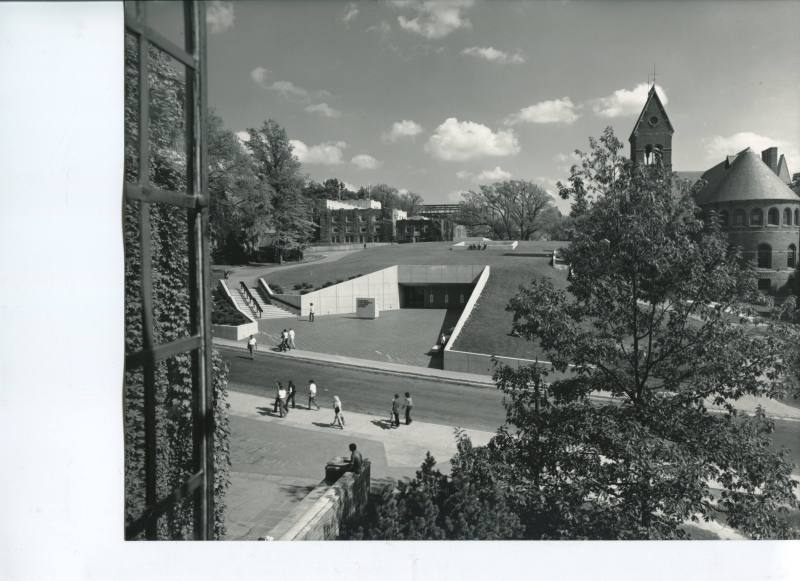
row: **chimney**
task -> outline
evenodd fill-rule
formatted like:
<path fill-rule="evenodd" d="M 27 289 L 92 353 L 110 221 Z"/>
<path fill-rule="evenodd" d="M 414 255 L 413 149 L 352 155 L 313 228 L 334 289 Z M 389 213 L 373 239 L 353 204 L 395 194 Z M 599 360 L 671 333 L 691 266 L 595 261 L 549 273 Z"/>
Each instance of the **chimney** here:
<path fill-rule="evenodd" d="M 778 172 L 778 151 L 777 147 L 770 147 L 770 148 L 763 150 L 761 154 L 762 160 L 765 164 L 769 166 L 772 171 L 777 174 Z"/>

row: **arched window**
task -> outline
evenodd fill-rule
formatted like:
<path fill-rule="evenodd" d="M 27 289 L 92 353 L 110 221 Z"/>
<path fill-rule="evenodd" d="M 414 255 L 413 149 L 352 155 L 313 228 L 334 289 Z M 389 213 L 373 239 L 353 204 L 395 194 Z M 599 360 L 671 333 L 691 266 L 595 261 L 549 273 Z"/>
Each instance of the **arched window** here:
<path fill-rule="evenodd" d="M 778 209 L 773 207 L 769 209 L 768 214 L 768 225 L 780 225 L 780 217 Z"/>
<path fill-rule="evenodd" d="M 783 214 L 783 224 L 786 225 L 791 225 L 792 223 L 792 218 L 791 211 L 789 208 L 785 208 Z"/>
<path fill-rule="evenodd" d="M 794 225 L 800 225 L 800 210 L 796 209 L 794 212 Z"/>
<path fill-rule="evenodd" d="M 752 226 L 759 226 L 763 225 L 763 213 L 761 209 L 756 208 L 751 211 L 750 224 Z"/>
<path fill-rule="evenodd" d="M 757 257 L 757 267 L 760 268 L 768 269 L 772 268 L 772 250 L 770 244 L 761 244 L 758 246 Z"/>
<path fill-rule="evenodd" d="M 719 212 L 718 216 L 718 220 L 719 224 L 723 227 L 728 226 L 729 219 L 729 215 L 727 211 L 724 210 Z"/>
<path fill-rule="evenodd" d="M 736 209 L 734 212 L 734 226 L 745 226 L 745 219 L 746 215 L 744 209 Z"/>
<path fill-rule="evenodd" d="M 787 259 L 787 267 L 794 268 L 796 264 L 796 247 L 794 244 L 790 244 L 788 248 Z"/>
<path fill-rule="evenodd" d="M 662 163 L 663 159 L 663 146 L 659 144 L 655 146 L 654 151 L 654 158 L 653 162 L 657 164 Z"/>
<path fill-rule="evenodd" d="M 651 165 L 653 162 L 653 146 L 649 144 L 645 146 L 645 155 L 644 159 L 645 165 Z"/>

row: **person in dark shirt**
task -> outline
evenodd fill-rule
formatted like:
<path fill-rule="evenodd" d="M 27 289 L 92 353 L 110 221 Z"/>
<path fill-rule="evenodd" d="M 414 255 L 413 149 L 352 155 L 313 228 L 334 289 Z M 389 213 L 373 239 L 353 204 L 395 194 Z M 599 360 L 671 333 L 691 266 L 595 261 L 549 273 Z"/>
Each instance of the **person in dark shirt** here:
<path fill-rule="evenodd" d="M 360 473 L 362 469 L 364 461 L 361 453 L 357 449 L 357 445 L 354 443 L 350 443 L 349 448 L 351 452 L 350 463 L 350 469 L 355 473 Z"/>

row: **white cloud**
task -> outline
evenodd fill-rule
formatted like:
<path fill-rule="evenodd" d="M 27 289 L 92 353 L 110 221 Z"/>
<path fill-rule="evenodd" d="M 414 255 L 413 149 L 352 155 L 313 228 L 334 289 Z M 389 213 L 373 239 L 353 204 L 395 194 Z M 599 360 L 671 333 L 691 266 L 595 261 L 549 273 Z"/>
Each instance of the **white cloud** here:
<path fill-rule="evenodd" d="M 382 41 L 386 41 L 391 33 L 391 26 L 386 20 L 382 20 L 376 25 L 374 25 L 367 28 L 366 31 L 371 32 L 375 32 L 378 34 Z"/>
<path fill-rule="evenodd" d="M 310 113 L 314 113 L 319 115 L 323 117 L 332 118 L 337 118 L 341 117 L 341 112 L 331 107 L 326 103 L 318 103 L 320 104 L 310 105 L 305 107 L 305 111 Z"/>
<path fill-rule="evenodd" d="M 228 1 L 212 1 L 207 5 L 206 16 L 206 21 L 209 26 L 209 32 L 212 34 L 217 34 L 225 31 L 233 27 L 235 18 L 233 3 Z"/>
<path fill-rule="evenodd" d="M 248 143 L 250 139 L 250 134 L 246 131 L 239 131 L 235 133 L 235 134 L 239 141 L 244 145 Z"/>
<path fill-rule="evenodd" d="M 477 184 L 481 184 L 492 183 L 507 180 L 513 177 L 511 173 L 497 166 L 493 169 L 486 169 L 477 174 L 472 173 L 464 170 L 457 172 L 457 177 L 461 179 L 468 179 Z"/>
<path fill-rule="evenodd" d="M 408 120 L 403 120 L 392 124 L 391 130 L 381 136 L 384 141 L 394 142 L 404 137 L 414 137 L 423 131 L 422 127 L 414 121 Z"/>
<path fill-rule="evenodd" d="M 800 166 L 800 153 L 795 144 L 787 141 L 757 134 L 752 132 L 739 132 L 726 137 L 717 135 L 706 141 L 706 153 L 709 160 L 718 162 L 728 155 L 733 155 L 748 147 L 760 156 L 761 151 L 770 147 L 777 147 L 779 158 L 781 154 L 785 155 L 790 171 L 799 171 L 793 168 Z"/>
<path fill-rule="evenodd" d="M 375 169 L 381 166 L 381 162 L 372 156 L 367 154 L 358 154 L 351 159 L 351 163 L 355 165 L 361 169 Z"/>
<path fill-rule="evenodd" d="M 299 140 L 290 140 L 294 154 L 301 163 L 324 165 L 338 165 L 342 163 L 343 149 L 347 147 L 346 143 L 342 141 L 332 142 L 326 142 L 309 147 L 303 142 Z"/>
<path fill-rule="evenodd" d="M 442 38 L 461 28 L 471 28 L 471 23 L 461 12 L 474 5 L 474 0 L 428 0 L 415 2 L 400 0 L 391 3 L 398 9 L 410 9 L 414 11 L 414 15 L 411 19 L 402 15 L 398 16 L 398 23 L 404 30 L 418 34 L 428 39 L 437 39 Z"/>
<path fill-rule="evenodd" d="M 626 116 L 634 116 L 639 114 L 646 101 L 650 86 L 648 83 L 641 83 L 631 90 L 623 89 L 618 90 L 606 97 L 595 99 L 591 104 L 593 111 L 601 117 L 612 118 Z M 667 95 L 661 86 L 656 85 L 656 90 L 663 104 L 667 106 L 668 100 Z"/>
<path fill-rule="evenodd" d="M 525 58 L 520 53 L 510 54 L 490 46 L 490 47 L 470 47 L 461 51 L 463 55 L 471 56 L 491 62 L 495 62 L 501 64 L 521 64 L 525 62 Z"/>
<path fill-rule="evenodd" d="M 555 123 L 572 124 L 580 117 L 576 112 L 576 107 L 569 97 L 563 97 L 559 99 L 543 101 L 529 106 L 522 109 L 517 113 L 507 118 L 504 123 L 507 125 L 512 125 L 520 123 L 529 123 L 546 124 Z"/>
<path fill-rule="evenodd" d="M 398 189 L 398 191 L 399 194 L 404 195 L 409 193 L 409 190 L 406 188 L 402 188 Z"/>
<path fill-rule="evenodd" d="M 257 67 L 250 72 L 251 79 L 257 84 L 263 88 L 277 92 L 286 98 L 297 97 L 297 98 L 308 99 L 308 91 L 305 89 L 296 85 L 289 81 L 275 81 L 269 84 L 269 78 L 271 74 L 270 70 L 264 67 Z"/>
<path fill-rule="evenodd" d="M 342 181 L 342 182 L 347 190 L 355 192 L 359 191 L 359 187 L 351 183 L 346 181 Z"/>
<path fill-rule="evenodd" d="M 558 194 L 557 181 L 547 177 L 543 177 L 539 176 L 534 180 L 551 196 L 553 204 L 557 207 L 562 214 L 567 215 L 569 214 L 571 207 L 572 201 L 568 199 L 566 200 L 562 199 Z"/>
<path fill-rule="evenodd" d="M 274 81 L 268 88 L 279 93 L 283 96 L 287 98 L 294 96 L 304 98 L 308 96 L 308 92 L 304 89 L 295 85 L 289 81 Z"/>
<path fill-rule="evenodd" d="M 269 68 L 261 67 L 257 67 L 250 72 L 251 78 L 255 83 L 266 87 L 267 78 L 270 74 Z"/>
<path fill-rule="evenodd" d="M 565 173 L 569 173 L 571 166 L 580 162 L 581 158 L 578 154 L 573 151 L 568 154 L 563 153 L 559 153 L 554 157 L 555 161 L 559 162 L 557 168 L 560 172 Z"/>
<path fill-rule="evenodd" d="M 506 156 L 518 154 L 521 148 L 512 130 L 494 132 L 488 127 L 478 123 L 466 121 L 461 122 L 454 118 L 448 118 L 440 125 L 429 139 L 425 146 L 425 150 L 436 158 L 447 161 L 462 161 L 484 156 Z"/>
<path fill-rule="evenodd" d="M 357 5 L 353 2 L 346 4 L 345 13 L 342 18 L 342 22 L 348 23 L 357 17 L 359 10 Z"/>

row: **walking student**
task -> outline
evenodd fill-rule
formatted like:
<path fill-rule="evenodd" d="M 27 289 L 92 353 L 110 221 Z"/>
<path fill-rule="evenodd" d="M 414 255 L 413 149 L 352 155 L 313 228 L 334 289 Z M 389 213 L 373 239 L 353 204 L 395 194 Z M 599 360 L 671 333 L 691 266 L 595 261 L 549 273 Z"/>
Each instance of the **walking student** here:
<path fill-rule="evenodd" d="M 309 308 L 309 322 L 314 322 L 314 304 L 312 303 L 310 303 Z"/>
<path fill-rule="evenodd" d="M 287 410 L 288 408 L 288 403 L 290 400 L 292 409 L 296 408 L 295 407 L 295 403 L 296 387 L 292 380 L 289 380 L 288 385 L 288 391 Z"/>
<path fill-rule="evenodd" d="M 413 407 L 413 402 L 411 397 L 410 392 L 405 392 L 405 402 L 404 404 L 406 425 L 410 425 L 412 421 L 411 415 L 411 411 Z"/>
<path fill-rule="evenodd" d="M 273 412 L 277 414 L 280 404 L 280 394 L 283 387 L 281 382 L 276 381 L 275 385 L 276 389 L 275 402 L 274 400 Z"/>
<path fill-rule="evenodd" d="M 295 342 L 295 331 L 291 327 L 288 332 L 289 346 L 290 349 L 296 349 Z"/>
<path fill-rule="evenodd" d="M 317 387 L 313 379 L 310 379 L 308 387 L 308 409 L 311 410 L 312 402 L 318 412 L 320 408 L 316 400 L 317 392 Z"/>
<path fill-rule="evenodd" d="M 285 328 L 281 333 L 281 340 L 279 346 L 279 351 L 283 352 L 287 350 L 288 348 L 288 332 Z"/>
<path fill-rule="evenodd" d="M 337 425 L 340 429 L 344 429 L 345 422 L 341 401 L 337 394 L 333 399 L 333 405 L 335 414 L 334 419 L 331 424 L 331 426 Z"/>
<path fill-rule="evenodd" d="M 288 407 L 286 402 L 287 396 L 287 392 L 283 385 L 279 383 L 278 400 L 278 405 L 281 418 L 288 414 Z"/>
<path fill-rule="evenodd" d="M 399 427 L 400 423 L 399 418 L 399 411 L 400 405 L 399 398 L 399 394 L 395 393 L 392 400 L 391 409 L 391 424 L 393 428 Z"/>
<path fill-rule="evenodd" d="M 256 348 L 257 344 L 255 337 L 251 334 L 247 344 L 247 347 L 252 359 L 254 358 L 254 352 Z"/>

